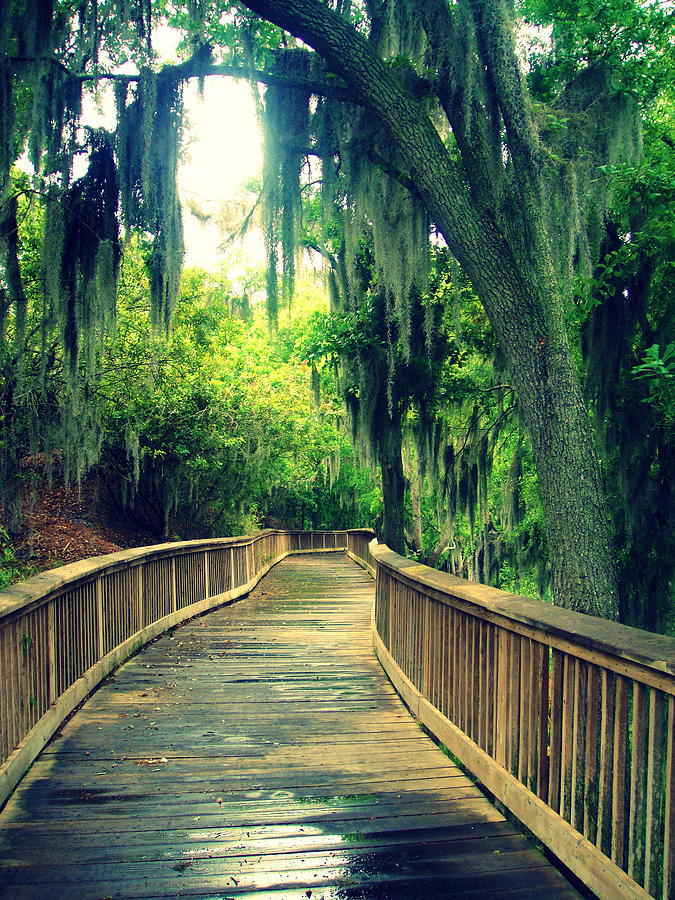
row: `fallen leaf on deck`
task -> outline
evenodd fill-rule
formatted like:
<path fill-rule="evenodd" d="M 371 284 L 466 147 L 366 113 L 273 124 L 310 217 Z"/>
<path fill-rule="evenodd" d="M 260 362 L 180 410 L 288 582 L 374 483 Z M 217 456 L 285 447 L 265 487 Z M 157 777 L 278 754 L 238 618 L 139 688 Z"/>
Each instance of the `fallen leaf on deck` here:
<path fill-rule="evenodd" d="M 188 867 L 192 866 L 193 862 L 192 860 L 185 861 L 175 864 L 172 868 L 178 872 L 182 872 Z"/>

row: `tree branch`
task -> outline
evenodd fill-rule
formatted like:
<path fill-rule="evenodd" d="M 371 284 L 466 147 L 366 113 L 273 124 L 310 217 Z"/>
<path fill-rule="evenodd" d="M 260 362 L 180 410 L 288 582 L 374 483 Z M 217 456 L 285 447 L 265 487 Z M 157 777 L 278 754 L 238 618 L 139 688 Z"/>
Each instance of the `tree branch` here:
<path fill-rule="evenodd" d="M 402 186 L 411 194 L 415 196 L 419 196 L 415 183 L 411 177 L 391 164 L 375 151 L 371 146 L 367 151 L 368 157 L 374 166 L 378 167 L 387 175 Z"/>
<path fill-rule="evenodd" d="M 336 257 L 332 253 L 315 242 L 307 238 L 306 238 L 301 242 L 306 249 L 314 251 L 326 259 L 334 270 L 338 271 L 338 262 Z"/>
<path fill-rule="evenodd" d="M 537 157 L 537 134 L 532 119 L 530 99 L 525 87 L 516 56 L 514 39 L 505 5 L 496 0 L 469 0 L 474 17 L 480 53 L 494 87 L 508 137 L 509 150 L 513 157 L 530 170 Z"/>
<path fill-rule="evenodd" d="M 501 246 L 495 255 L 503 259 L 509 252 L 491 219 L 477 212 L 462 174 L 443 144 L 440 136 L 419 101 L 400 84 L 366 39 L 343 18 L 317 0 L 247 0 L 245 5 L 265 18 L 286 29 L 317 50 L 326 62 L 330 70 L 341 76 L 353 93 L 357 101 L 368 107 L 379 119 L 401 152 L 402 162 L 432 218 L 439 226 L 452 252 L 469 272 L 485 264 L 485 253 L 472 265 L 467 255 L 492 238 Z"/>
<path fill-rule="evenodd" d="M 434 53 L 434 66 L 438 73 L 434 89 L 447 118 L 461 154 L 467 176 L 477 199 L 486 206 L 493 205 L 499 193 L 499 180 L 503 173 L 501 133 L 498 107 L 492 91 L 484 107 L 475 90 L 467 92 L 466 85 L 460 76 L 458 60 L 466 56 L 465 45 L 468 39 L 467 33 L 460 33 L 461 22 L 457 22 L 457 6 L 452 10 L 445 0 L 420 0 L 419 9 L 425 33 Z M 470 77 L 485 79 L 484 74 L 478 70 Z M 463 66 L 472 64 L 470 60 L 464 60 Z"/>
<path fill-rule="evenodd" d="M 165 65 L 159 71 L 173 74 L 177 81 L 212 76 L 225 76 L 248 81 L 252 79 L 265 85 L 282 86 L 307 91 L 312 94 L 354 103 L 358 102 L 353 93 L 338 79 L 331 80 L 305 79 L 227 63 L 206 63 L 197 59 L 192 58 L 177 65 Z M 97 82 L 106 81 L 129 83 L 139 81 L 140 75 L 109 72 L 91 73 L 74 73 L 52 56 L 45 60 L 56 66 L 65 73 L 84 82 L 89 81 Z M 20 57 L 9 57 L 10 62 L 21 63 L 45 61 L 40 58 Z"/>

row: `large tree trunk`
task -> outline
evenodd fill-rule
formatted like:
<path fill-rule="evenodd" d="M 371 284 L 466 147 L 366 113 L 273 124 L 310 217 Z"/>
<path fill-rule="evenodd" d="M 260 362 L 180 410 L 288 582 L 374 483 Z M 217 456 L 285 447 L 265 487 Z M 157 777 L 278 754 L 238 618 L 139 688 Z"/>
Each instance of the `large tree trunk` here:
<path fill-rule="evenodd" d="M 517 300 L 493 282 L 484 286 L 485 304 L 493 322 L 499 322 L 500 343 L 507 357 L 512 381 L 517 393 L 522 414 L 530 435 L 546 521 L 555 601 L 560 604 L 592 614 L 618 618 L 618 602 L 611 522 L 587 409 L 584 402 L 561 316 L 551 316 L 536 329 L 530 327 L 534 317 L 519 311 Z"/>
<path fill-rule="evenodd" d="M 519 117 L 516 65 L 507 57 L 505 79 L 510 79 L 502 111 L 513 118 L 506 125 L 515 164 L 524 167 L 510 205 L 504 202 L 501 213 L 465 181 L 469 159 L 464 172 L 455 165 L 426 113 L 416 99 L 399 84 L 368 43 L 348 23 L 317 0 L 245 0 L 248 7 L 295 34 L 322 54 L 330 69 L 342 76 L 359 102 L 372 109 L 387 130 L 413 184 L 452 251 L 473 284 L 485 308 L 507 360 L 533 446 L 548 531 L 556 603 L 612 619 L 618 616 L 618 588 L 612 549 L 611 525 L 589 421 L 565 332 L 561 301 L 538 218 L 535 174 L 527 129 L 531 126 L 526 108 Z M 502 14 L 498 4 L 477 3 L 481 17 L 489 5 L 491 28 Z M 442 4 L 432 4 L 437 14 Z"/>
<path fill-rule="evenodd" d="M 383 498 L 383 521 L 381 539 L 389 548 L 403 555 L 405 551 L 404 528 L 404 512 L 405 480 L 402 462 L 402 436 L 400 419 L 395 414 L 391 420 L 384 414 L 384 426 L 380 431 L 377 441 L 377 454 L 381 471 Z"/>

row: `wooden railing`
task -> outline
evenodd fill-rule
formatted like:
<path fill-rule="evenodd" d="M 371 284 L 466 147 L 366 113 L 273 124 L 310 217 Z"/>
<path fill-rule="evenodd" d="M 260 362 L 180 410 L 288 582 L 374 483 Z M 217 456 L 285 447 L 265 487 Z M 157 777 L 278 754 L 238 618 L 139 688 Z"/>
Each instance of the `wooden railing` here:
<path fill-rule="evenodd" d="M 375 537 L 374 531 L 370 529 L 353 529 L 347 532 L 347 549 L 350 557 L 370 573 L 369 574 L 375 579 L 375 561 L 370 551 L 370 545 Z"/>
<path fill-rule="evenodd" d="M 398 556 L 374 541 L 370 530 L 344 532 L 261 532 L 250 537 L 168 544 L 122 552 L 49 571 L 0 593 L 0 804 L 4 801 L 42 747 L 67 716 L 108 673 L 156 635 L 193 616 L 246 594 L 272 565 L 293 551 L 343 549 L 377 576 L 373 642 L 385 669 L 412 711 L 488 789 L 600 897 L 672 897 L 674 889 L 675 777 L 675 640 L 574 613 L 439 573 Z"/>
<path fill-rule="evenodd" d="M 0 802 L 1 806 L 38 753 L 68 715 L 106 675 L 149 640 L 186 619 L 248 593 L 271 566 L 290 553 L 311 550 L 348 549 L 359 559 L 373 532 L 296 532 L 267 530 L 247 537 L 173 543 L 124 551 L 50 570 L 0 593 Z"/>
<path fill-rule="evenodd" d="M 444 744 L 476 778 L 601 898 L 653 896 L 669 900 L 675 895 L 674 866 L 675 803 L 674 752 L 675 722 L 675 640 L 558 608 L 440 573 L 401 557 L 374 541 L 369 549 L 376 565 L 375 647 L 382 664 L 414 715 Z"/>

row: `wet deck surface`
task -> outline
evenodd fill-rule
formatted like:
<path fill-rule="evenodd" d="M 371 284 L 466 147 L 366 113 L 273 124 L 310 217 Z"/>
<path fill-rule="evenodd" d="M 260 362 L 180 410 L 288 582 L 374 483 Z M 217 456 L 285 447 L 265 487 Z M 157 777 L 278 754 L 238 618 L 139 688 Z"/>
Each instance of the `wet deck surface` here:
<path fill-rule="evenodd" d="M 248 599 L 204 616 L 158 640 L 124 666 L 77 713 L 32 768 L 0 816 L 0 896 L 4 898 L 210 897 L 256 900 L 336 900 L 340 898 L 407 900 L 458 897 L 579 897 L 566 882 L 493 807 L 412 721 L 382 672 L 371 650 L 369 626 L 374 585 L 344 554 L 293 556 L 274 569 Z"/>

